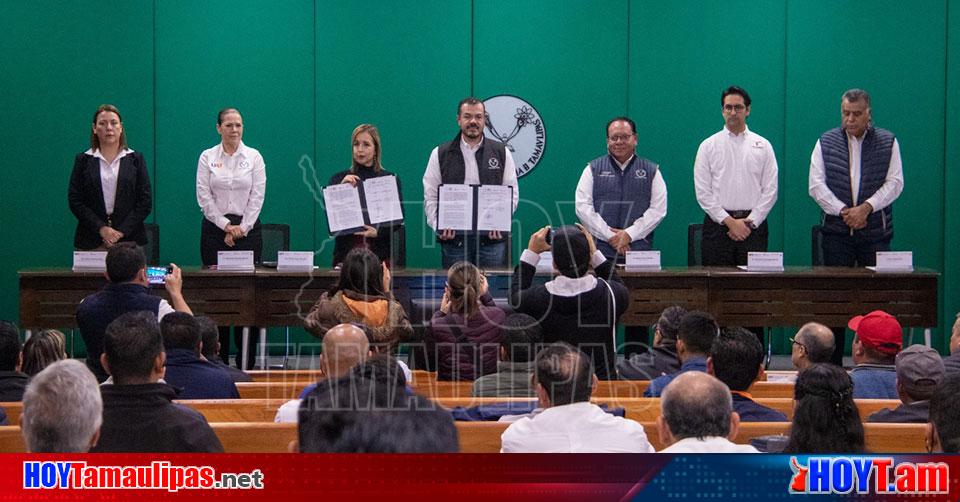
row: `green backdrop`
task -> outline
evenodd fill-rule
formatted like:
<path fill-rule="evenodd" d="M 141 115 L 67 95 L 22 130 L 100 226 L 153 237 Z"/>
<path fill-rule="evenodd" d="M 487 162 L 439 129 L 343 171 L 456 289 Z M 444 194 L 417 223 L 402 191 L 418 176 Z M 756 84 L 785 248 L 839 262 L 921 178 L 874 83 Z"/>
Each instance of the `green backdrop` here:
<path fill-rule="evenodd" d="M 960 83 L 960 0 L 872 1 L 809 0 L 527 1 L 490 0 L 340 1 L 39 0 L 32 2 L 0 1 L 6 29 L 0 32 L 0 149 L 6 159 L 0 179 L 0 318 L 18 318 L 17 269 L 69 265 L 74 222 L 65 199 L 73 155 L 87 148 L 91 115 L 99 103 L 118 105 L 131 146 L 145 153 L 154 183 L 155 205 L 149 220 L 162 226 L 161 258 L 186 266 L 199 264 L 198 242 L 201 214 L 195 202 L 194 181 L 198 153 L 216 143 L 215 111 L 232 105 L 244 112 L 246 144 L 259 149 L 268 163 L 268 189 L 262 220 L 291 224 L 293 249 L 319 251 L 318 264 L 328 265 L 332 248 L 314 191 L 335 171 L 350 165 L 349 135 L 356 123 L 373 122 L 382 130 L 384 166 L 400 174 L 407 217 L 409 266 L 437 267 L 440 255 L 423 221 L 421 176 L 431 147 L 454 136 L 456 101 L 467 95 L 514 94 L 536 106 L 546 125 L 548 145 L 540 166 L 520 180 L 521 205 L 517 213 L 514 247 L 517 253 L 534 227 L 574 221 L 573 191 L 584 164 L 605 151 L 603 126 L 613 115 L 628 114 L 639 124 L 639 153 L 659 163 L 669 188 L 669 210 L 655 237 L 666 266 L 686 264 L 686 225 L 703 219 L 693 192 L 692 163 L 700 141 L 722 127 L 718 94 L 729 84 L 743 85 L 754 98 L 749 127 L 772 141 L 780 167 L 779 199 L 770 216 L 770 249 L 784 249 L 788 265 L 809 265 L 810 227 L 818 221 L 819 210 L 807 193 L 808 156 L 820 132 L 839 124 L 839 95 L 849 87 L 863 87 L 873 94 L 875 122 L 899 135 L 904 162 L 905 191 L 896 204 L 895 250 L 914 250 L 915 265 L 941 270 L 941 321 L 934 340 L 941 351 L 960 302 L 959 202 L 945 195 L 960 190 Z"/>

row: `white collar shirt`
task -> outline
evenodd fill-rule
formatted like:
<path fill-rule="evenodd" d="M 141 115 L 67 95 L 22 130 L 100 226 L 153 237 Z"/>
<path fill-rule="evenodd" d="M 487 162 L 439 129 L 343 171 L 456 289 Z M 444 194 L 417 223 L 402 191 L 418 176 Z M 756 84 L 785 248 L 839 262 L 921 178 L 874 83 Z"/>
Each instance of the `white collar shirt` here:
<path fill-rule="evenodd" d="M 578 278 L 572 278 L 560 275 L 549 281 L 544 285 L 547 291 L 552 295 L 564 297 L 573 297 L 586 292 L 591 291 L 597 286 L 597 279 L 593 274 L 588 274 Z M 539 263 L 540 255 L 528 249 L 521 254 L 520 260 L 534 267 Z M 606 261 L 606 257 L 597 249 L 591 259 L 591 266 L 596 269 Z"/>
<path fill-rule="evenodd" d="M 861 169 L 862 143 L 865 136 L 858 138 L 847 134 L 849 154 L 849 169 L 853 207 L 865 202 L 870 204 L 874 212 L 878 211 L 892 204 L 902 192 L 904 183 L 901 154 L 898 141 L 894 138 L 888 170 L 883 184 L 872 196 L 863 201 L 859 200 Z M 845 204 L 833 193 L 826 183 L 826 171 L 819 139 L 812 152 L 808 181 L 808 192 L 826 214 L 838 217 Z"/>
<path fill-rule="evenodd" d="M 579 402 L 571 404 L 547 408 L 532 418 L 522 418 L 511 424 L 501 436 L 501 453 L 653 453 L 654 449 L 649 442 L 641 424 L 634 421 L 606 413 L 598 406 L 588 402 Z"/>
<path fill-rule="evenodd" d="M 111 216 L 114 211 L 120 163 L 121 159 L 134 151 L 128 148 L 123 148 L 112 162 L 107 162 L 99 149 L 88 149 L 85 153 L 99 159 L 101 185 L 106 213 Z"/>
<path fill-rule="evenodd" d="M 760 453 L 757 449 L 750 445 L 743 445 L 734 443 L 725 438 L 721 437 L 710 436 L 700 440 L 695 437 L 682 439 L 670 446 L 662 450 L 661 453 L 688 453 L 692 454 L 707 453 Z"/>
<path fill-rule="evenodd" d="M 758 227 L 766 218 L 777 200 L 778 180 L 778 169 L 775 154 L 769 141 L 746 128 L 741 134 L 735 134 L 725 128 L 703 141 L 698 150 L 694 167 L 694 180 L 697 202 L 714 222 L 721 223 L 729 215 L 728 211 L 751 211 L 747 217 Z"/>
<path fill-rule="evenodd" d="M 616 234 L 595 209 L 593 196 L 594 182 L 591 166 L 587 164 L 582 173 L 575 190 L 575 211 L 578 218 L 583 225 L 595 238 L 608 241 Z M 667 190 L 659 167 L 652 180 L 650 205 L 641 217 L 637 219 L 624 229 L 633 241 L 645 238 L 654 230 L 665 217 L 667 213 Z M 622 172 L 636 155 L 632 155 L 625 163 L 621 163 L 611 156 L 614 163 Z"/>
<path fill-rule="evenodd" d="M 252 228 L 259 217 L 265 197 L 266 177 L 264 160 L 257 150 L 246 146 L 241 142 L 236 152 L 232 155 L 226 154 L 220 144 L 203 152 L 198 162 L 196 186 L 197 200 L 206 219 L 223 229 L 230 223 L 225 214 L 241 215 L 240 227 L 245 235 Z"/>

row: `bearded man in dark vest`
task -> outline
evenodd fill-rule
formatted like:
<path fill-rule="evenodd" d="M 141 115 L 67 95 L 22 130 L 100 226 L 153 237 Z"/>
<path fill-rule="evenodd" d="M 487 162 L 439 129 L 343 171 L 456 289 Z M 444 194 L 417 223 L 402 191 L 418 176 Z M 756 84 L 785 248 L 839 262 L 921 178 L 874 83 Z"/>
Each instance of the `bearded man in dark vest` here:
<path fill-rule="evenodd" d="M 458 106 L 457 122 L 461 130 L 452 141 L 438 145 L 431 153 L 423 179 L 424 193 L 424 209 L 428 224 L 436 232 L 441 248 L 443 268 L 448 268 L 458 261 L 469 261 L 480 267 L 506 267 L 507 240 L 501 231 L 493 231 L 469 235 L 450 229 L 437 228 L 438 202 L 438 188 L 442 184 L 493 185 L 511 186 L 513 193 L 512 210 L 515 211 L 519 199 L 515 164 L 510 152 L 504 144 L 484 136 L 486 114 L 483 102 L 471 96 L 462 100 Z"/>
<path fill-rule="evenodd" d="M 892 132 L 872 126 L 871 101 L 868 93 L 860 89 L 850 89 L 843 94 L 841 102 L 841 126 L 827 131 L 819 138 L 812 153 L 809 177 L 809 193 L 822 209 L 822 224 L 821 231 L 824 265 L 854 267 L 875 265 L 876 252 L 889 250 L 893 235 L 892 204 L 903 190 L 902 164 L 898 141 Z M 840 364 L 845 334 L 841 326 L 834 330 L 836 340 L 833 362 Z"/>

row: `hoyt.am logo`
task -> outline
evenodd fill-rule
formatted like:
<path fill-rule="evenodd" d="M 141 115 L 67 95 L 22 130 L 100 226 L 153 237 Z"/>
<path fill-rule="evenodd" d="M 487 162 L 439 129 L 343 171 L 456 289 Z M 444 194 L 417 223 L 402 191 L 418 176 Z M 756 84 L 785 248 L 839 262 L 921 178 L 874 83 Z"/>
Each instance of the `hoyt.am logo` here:
<path fill-rule="evenodd" d="M 793 472 L 789 489 L 790 493 L 805 494 L 846 494 L 850 493 L 865 494 L 945 494 L 949 492 L 949 465 L 941 462 L 930 462 L 926 463 L 904 462 L 895 463 L 893 457 L 807 457 L 805 464 L 801 464 L 797 457 L 791 456 L 790 465 Z"/>

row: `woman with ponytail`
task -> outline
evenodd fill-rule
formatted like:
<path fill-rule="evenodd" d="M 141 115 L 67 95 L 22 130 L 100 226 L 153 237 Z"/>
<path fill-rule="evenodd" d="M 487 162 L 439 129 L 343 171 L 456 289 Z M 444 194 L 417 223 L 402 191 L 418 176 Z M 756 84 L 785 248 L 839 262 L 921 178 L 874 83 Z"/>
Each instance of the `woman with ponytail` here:
<path fill-rule="evenodd" d="M 471 381 L 481 376 L 496 372 L 500 338 L 501 326 L 506 316 L 503 310 L 496 306 L 488 290 L 486 277 L 471 263 L 462 260 L 449 268 L 447 282 L 439 311 L 434 313 L 426 338 L 430 354 L 437 359 L 438 379 Z"/>
<path fill-rule="evenodd" d="M 865 453 L 864 431 L 858 409 L 853 401 L 853 384 L 848 374 L 841 368 L 831 364 L 821 363 L 812 365 L 799 373 L 795 386 L 795 410 L 788 443 L 783 453 L 802 453 L 806 454 L 833 453 Z"/>

